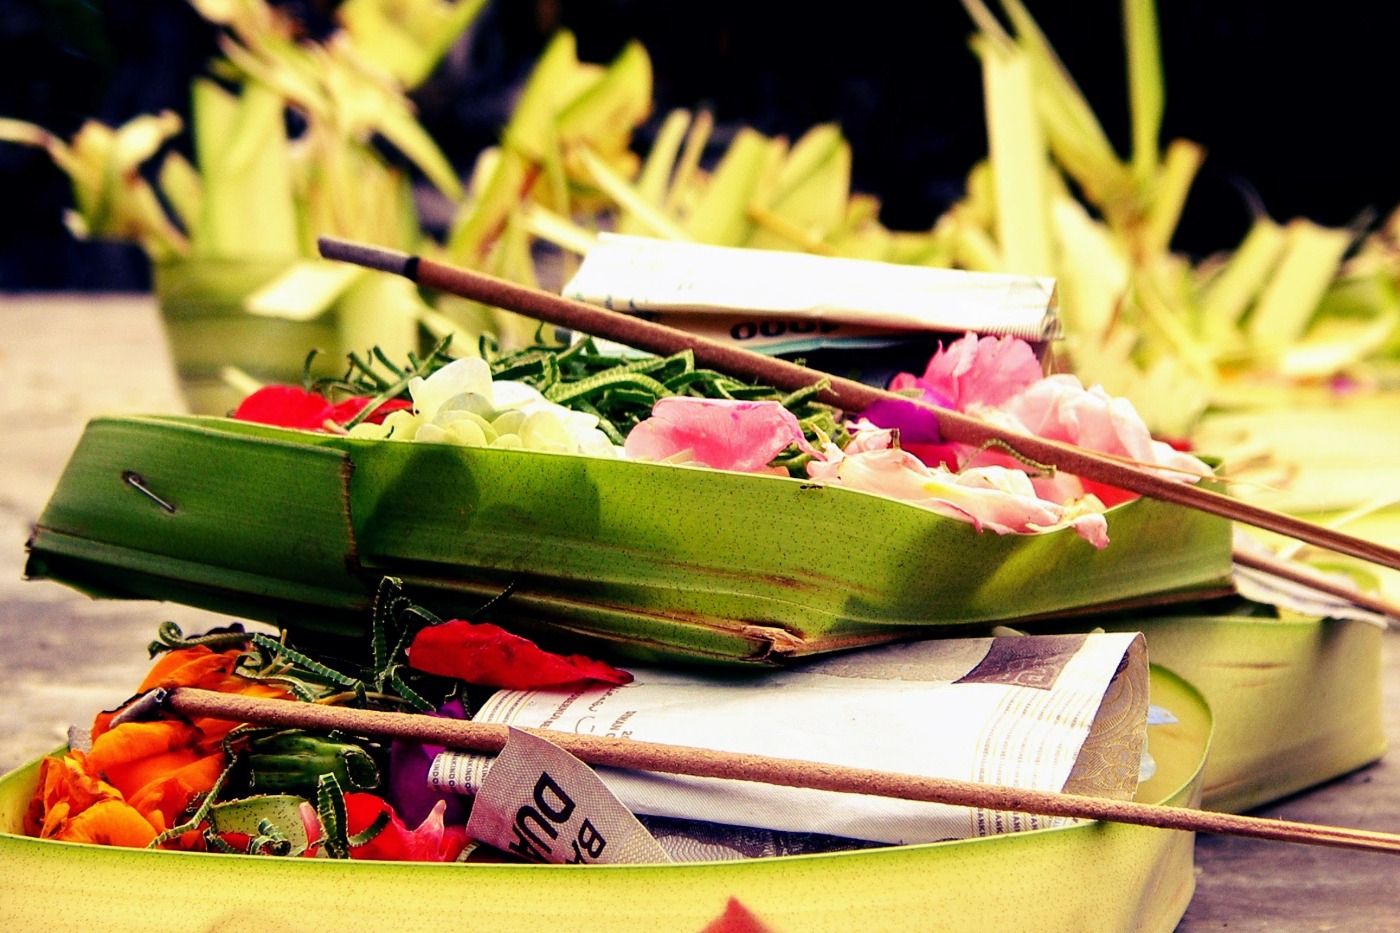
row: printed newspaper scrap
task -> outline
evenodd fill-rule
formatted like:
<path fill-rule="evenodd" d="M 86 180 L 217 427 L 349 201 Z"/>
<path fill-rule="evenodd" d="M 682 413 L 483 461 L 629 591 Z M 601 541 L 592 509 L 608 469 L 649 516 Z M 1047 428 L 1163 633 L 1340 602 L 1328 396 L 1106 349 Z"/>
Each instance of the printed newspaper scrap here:
<path fill-rule="evenodd" d="M 475 721 L 739 752 L 1015 787 L 1128 799 L 1134 794 L 1146 756 L 1148 672 L 1144 639 L 1136 632 L 936 640 L 892 645 L 831 657 L 782 671 L 705 673 L 635 668 L 632 684 L 569 690 L 502 690 L 490 696 Z M 536 861 L 660 861 L 649 827 L 671 858 L 741 857 L 878 844 L 912 844 L 1063 825 L 1070 820 L 723 779 L 669 775 L 610 768 L 589 769 L 557 747 L 517 732 L 499 757 L 448 751 L 435 760 L 428 780 L 439 791 L 475 794 L 468 832 L 473 838 Z"/>
<path fill-rule="evenodd" d="M 856 349 L 886 348 L 916 335 L 976 333 L 1015 336 L 1037 345 L 1062 336 L 1054 279 L 917 266 L 790 252 L 715 246 L 603 233 L 561 293 L 566 297 L 640 315 L 687 332 L 771 354 L 804 353 L 823 348 Z"/>

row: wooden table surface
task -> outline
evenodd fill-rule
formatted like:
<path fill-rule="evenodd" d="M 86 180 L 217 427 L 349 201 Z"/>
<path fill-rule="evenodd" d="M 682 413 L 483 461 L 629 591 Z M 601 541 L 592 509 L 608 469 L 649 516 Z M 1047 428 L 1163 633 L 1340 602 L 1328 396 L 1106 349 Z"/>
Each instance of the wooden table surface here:
<path fill-rule="evenodd" d="M 183 406 L 153 299 L 144 295 L 0 295 L 0 479 L 0 684 L 0 773 L 62 744 L 69 723 L 88 724 L 95 712 L 126 699 L 149 665 L 145 649 L 159 622 L 171 618 L 190 631 L 217 624 L 221 617 L 171 604 L 93 601 L 50 581 L 23 581 L 24 542 L 88 419 L 103 413 L 180 411 Z M 1400 930 L 1400 860 L 1393 856 L 1227 838 L 1203 837 L 1197 840 L 1197 893 L 1178 930 Z M 1259 810 L 1259 815 L 1400 833 L 1400 766 L 1396 752 L 1385 760 L 1329 784 Z M 1400 742 L 1400 632 L 1385 637 L 1385 729 L 1393 744 Z"/>

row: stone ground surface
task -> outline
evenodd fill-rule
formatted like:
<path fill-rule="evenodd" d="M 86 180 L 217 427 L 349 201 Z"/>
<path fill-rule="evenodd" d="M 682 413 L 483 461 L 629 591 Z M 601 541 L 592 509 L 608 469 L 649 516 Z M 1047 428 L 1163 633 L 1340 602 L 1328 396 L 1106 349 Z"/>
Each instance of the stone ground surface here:
<path fill-rule="evenodd" d="M 88 723 L 96 711 L 116 705 L 130 694 L 149 666 L 145 648 L 159 622 L 170 618 L 189 630 L 203 630 L 221 617 L 170 604 L 95 602 L 49 581 L 23 581 L 24 544 L 88 418 L 101 413 L 178 411 L 182 405 L 152 300 L 145 296 L 0 296 L 0 493 L 0 773 L 62 744 L 70 723 Z M 1396 856 L 1229 838 L 1202 838 L 1197 843 L 1197 893 L 1179 929 L 1188 933 L 1221 930 L 1400 930 L 1400 884 Z M 1400 833 L 1400 764 L 1388 759 L 1312 791 L 1262 809 L 1259 815 Z M 1392 740 L 1400 738 L 1400 632 L 1386 637 L 1385 730 Z"/>

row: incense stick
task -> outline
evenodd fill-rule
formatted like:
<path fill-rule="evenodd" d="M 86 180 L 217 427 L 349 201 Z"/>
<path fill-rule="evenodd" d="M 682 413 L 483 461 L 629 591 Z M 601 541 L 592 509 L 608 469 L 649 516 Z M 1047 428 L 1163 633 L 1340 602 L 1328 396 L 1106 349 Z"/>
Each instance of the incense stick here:
<path fill-rule="evenodd" d="M 523 729 L 558 746 L 588 764 L 671 774 L 728 779 L 1039 815 L 1117 822 L 1166 829 L 1400 854 L 1400 835 L 1086 796 L 1000 786 L 750 754 L 534 729 Z M 497 754 L 506 744 L 510 726 L 476 723 L 423 715 L 365 710 L 288 700 L 265 699 L 183 687 L 167 691 L 159 699 L 164 708 L 190 718 L 205 717 L 277 727 L 343 731 L 359 735 Z"/>
<path fill-rule="evenodd" d="M 1237 547 L 1233 552 L 1233 559 L 1235 563 L 1337 598 L 1357 607 L 1381 614 L 1390 619 L 1400 620 L 1400 607 L 1383 598 L 1362 592 L 1330 579 L 1307 566 L 1260 554 L 1250 552 Z"/>
<path fill-rule="evenodd" d="M 573 330 L 662 355 L 691 350 L 699 363 L 730 375 L 790 391 L 821 385 L 819 400 L 856 414 L 877 402 L 892 400 L 917 407 L 935 420 L 942 438 L 976 447 L 992 442 L 1004 443 L 1032 461 L 1049 464 L 1062 471 L 1156 499 L 1193 508 L 1383 566 L 1400 569 L 1400 550 L 1272 511 L 1075 446 L 1000 427 L 965 414 L 941 408 L 885 390 L 623 314 L 474 271 L 371 245 L 325 237 L 318 240 L 322 256 L 403 276 L 424 287 L 464 297 Z"/>

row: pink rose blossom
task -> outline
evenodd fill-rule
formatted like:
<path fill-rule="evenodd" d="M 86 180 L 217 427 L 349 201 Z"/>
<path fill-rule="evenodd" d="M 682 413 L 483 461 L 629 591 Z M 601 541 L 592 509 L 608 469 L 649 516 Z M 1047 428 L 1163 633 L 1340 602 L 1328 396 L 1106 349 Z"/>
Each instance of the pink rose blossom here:
<path fill-rule="evenodd" d="M 1108 395 L 1099 385 L 1086 389 L 1075 375 L 1061 374 L 1042 379 L 999 406 L 974 409 L 974 413 L 995 424 L 1102 453 L 1126 458 L 1143 465 L 1162 467 L 1163 477 L 1191 483 L 1211 474 L 1209 467 L 1195 456 L 1176 449 L 1166 442 L 1155 440 L 1129 400 Z M 1117 488 L 1059 473 L 1052 479 L 1036 481 L 1041 494 L 1062 502 L 1091 491 L 1110 506 L 1136 497 Z M 1012 459 L 990 450 L 975 457 L 976 462 L 1010 464 Z"/>
<path fill-rule="evenodd" d="M 1191 483 L 1211 472 L 1198 458 L 1153 438 L 1129 400 L 1110 396 L 1098 385 L 1087 390 L 1074 375 L 1045 376 L 1029 345 L 1015 338 L 978 337 L 969 334 L 935 353 L 921 378 L 904 372 L 895 377 L 890 388 L 908 393 L 916 389 L 924 401 L 977 416 L 995 425 L 1161 468 L 1163 476 Z M 895 408 L 875 412 L 868 420 L 881 427 L 901 429 L 900 446 L 931 466 L 945 466 L 952 470 L 991 465 L 1023 470 L 1032 469 L 996 447 L 981 449 L 958 443 L 941 443 L 922 434 L 903 435 L 910 421 L 907 413 Z M 1032 480 L 1040 497 L 1063 505 L 1091 493 L 1110 506 L 1135 498 L 1130 492 L 1061 472 Z M 852 429 L 859 435 L 861 424 Z"/>

